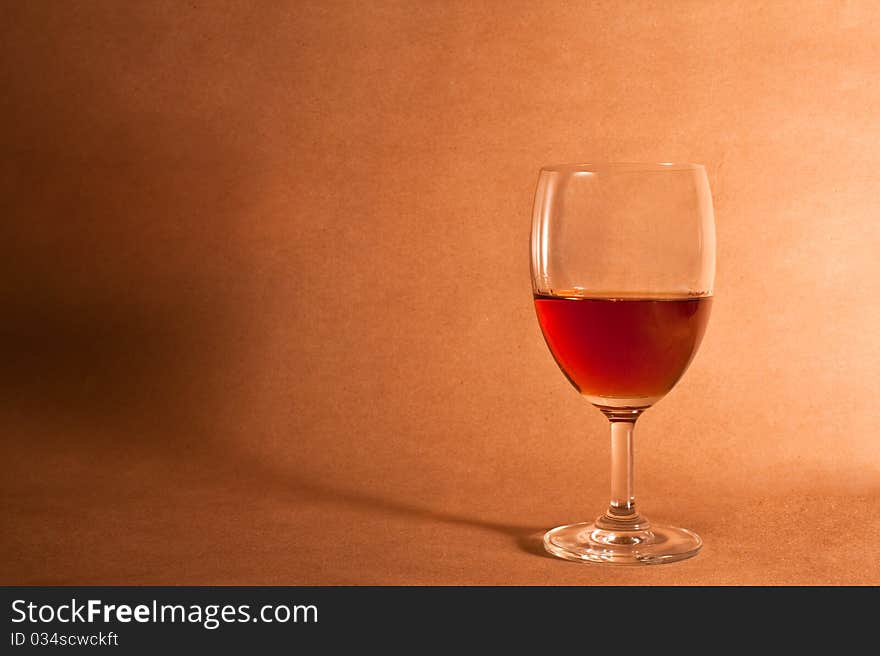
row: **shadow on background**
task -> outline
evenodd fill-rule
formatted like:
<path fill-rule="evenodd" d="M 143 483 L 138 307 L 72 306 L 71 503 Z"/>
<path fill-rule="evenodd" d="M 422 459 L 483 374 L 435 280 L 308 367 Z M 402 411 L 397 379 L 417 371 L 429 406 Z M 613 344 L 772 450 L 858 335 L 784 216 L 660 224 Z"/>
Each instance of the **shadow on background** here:
<path fill-rule="evenodd" d="M 378 514 L 419 521 L 428 521 L 492 531 L 510 536 L 519 548 L 532 554 L 550 557 L 543 549 L 542 537 L 547 528 L 485 519 L 434 509 L 384 496 L 365 490 L 351 489 L 347 490 L 303 480 L 292 473 L 287 476 L 283 470 L 260 466 L 259 463 L 252 463 L 254 472 L 262 471 L 255 481 L 246 483 L 249 490 L 264 494 L 269 492 L 280 498 L 289 500 L 292 509 L 299 503 L 329 503 Z"/>
<path fill-rule="evenodd" d="M 135 441 L 159 449 L 178 449 L 180 439 L 200 443 L 213 437 L 222 388 L 232 378 L 228 363 L 236 361 L 241 328 L 241 298 L 236 298 L 235 276 L 247 276 L 247 262 L 236 239 L 246 188 L 248 153 L 238 148 L 217 124 L 183 106 L 134 93 L 162 82 L 161 69 L 151 65 L 162 53 L 139 48 L 151 38 L 90 29 L 88 11 L 44 3 L 11 6 L 6 27 L 0 31 L 0 78 L 5 92 L 0 108 L 0 140 L 5 154 L 0 166 L 0 409 L 9 448 L 33 448 L 44 442 L 62 448 Z"/>
<path fill-rule="evenodd" d="M 160 19 L 153 25 L 147 9 L 141 18 L 145 32 L 134 34 L 126 12 L 104 7 L 101 30 L 90 29 L 88 11 L 37 4 L 15 7 L 0 35 L 0 79 L 4 84 L 0 136 L 6 155 L 0 163 L 0 315 L 0 408 L 6 456 L 31 464 L 55 454 L 48 481 L 23 476 L 15 484 L 35 491 L 30 512 L 64 493 L 67 478 L 80 487 L 83 503 L 104 505 L 149 486 L 174 490 L 206 478 L 235 485 L 236 479 L 253 494 L 273 493 L 292 503 L 333 503 L 384 514 L 498 531 L 531 548 L 528 538 L 538 528 L 472 518 L 383 497 L 365 490 L 341 490 L 296 478 L 309 475 L 307 462 L 300 473 L 267 468 L 227 435 L 224 419 L 235 419 L 248 351 L 250 314 L 256 311 L 249 256 L 242 239 L 248 229 L 248 200 L 259 186 L 259 154 L 229 126 L 247 124 L 250 103 L 212 104 L 210 92 L 176 102 L 182 81 L 204 82 L 177 69 L 158 44 L 200 59 L 192 66 L 214 71 L 205 43 L 171 43 Z M 211 111 L 201 114 L 193 108 L 200 102 Z M 111 488 L 113 496 L 101 496 L 100 488 Z"/>

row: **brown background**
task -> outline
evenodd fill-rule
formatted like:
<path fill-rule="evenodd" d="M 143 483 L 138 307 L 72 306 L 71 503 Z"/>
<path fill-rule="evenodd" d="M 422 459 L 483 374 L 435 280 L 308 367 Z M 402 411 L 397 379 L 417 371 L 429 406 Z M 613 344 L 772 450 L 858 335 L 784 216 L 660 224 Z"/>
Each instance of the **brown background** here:
<path fill-rule="evenodd" d="M 62 3 L 3 2 L 0 37 L 0 210 L 0 422 L 3 442 L 0 582 L 8 584 L 138 583 L 265 584 L 407 583 L 680 584 L 880 583 L 880 449 L 875 424 L 880 368 L 877 198 L 880 192 L 880 10 L 875 2 L 690 2 Z M 608 446 L 604 419 L 569 387 L 544 346 L 531 307 L 527 250 L 532 197 L 540 164 L 579 160 L 694 161 L 707 164 L 715 198 L 719 249 L 715 310 L 704 346 L 679 388 L 640 421 L 636 485 L 645 513 L 697 529 L 707 544 L 698 559 L 658 568 L 610 570 L 543 558 L 534 534 L 559 523 L 592 518 L 607 498 Z"/>

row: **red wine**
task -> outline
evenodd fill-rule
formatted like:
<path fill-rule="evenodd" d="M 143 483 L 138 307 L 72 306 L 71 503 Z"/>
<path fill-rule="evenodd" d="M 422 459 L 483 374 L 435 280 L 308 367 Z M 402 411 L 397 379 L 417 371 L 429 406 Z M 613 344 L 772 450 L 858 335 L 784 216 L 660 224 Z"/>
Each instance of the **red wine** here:
<path fill-rule="evenodd" d="M 711 297 L 648 298 L 640 299 L 618 298 L 593 298 L 537 294 L 535 298 L 536 311 L 545 340 L 557 363 L 572 384 L 594 404 L 616 407 L 647 407 L 661 398 L 675 385 L 690 363 L 703 337 L 711 307 Z"/>

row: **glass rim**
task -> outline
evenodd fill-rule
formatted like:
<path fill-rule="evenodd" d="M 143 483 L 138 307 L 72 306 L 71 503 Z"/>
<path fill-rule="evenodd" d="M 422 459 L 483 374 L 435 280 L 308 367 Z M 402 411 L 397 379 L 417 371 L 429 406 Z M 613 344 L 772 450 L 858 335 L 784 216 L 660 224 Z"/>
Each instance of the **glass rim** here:
<path fill-rule="evenodd" d="M 556 173 L 596 173 L 645 172 L 682 171 L 694 171 L 705 170 L 705 166 L 697 163 L 665 162 L 650 163 L 628 162 L 597 162 L 593 163 L 567 163 L 543 166 L 540 168 L 541 172 Z"/>

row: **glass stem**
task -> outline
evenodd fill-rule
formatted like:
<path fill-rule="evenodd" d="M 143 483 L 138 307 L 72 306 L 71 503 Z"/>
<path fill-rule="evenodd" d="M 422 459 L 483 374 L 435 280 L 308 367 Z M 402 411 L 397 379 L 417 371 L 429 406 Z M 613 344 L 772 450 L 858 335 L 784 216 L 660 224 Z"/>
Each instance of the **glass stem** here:
<path fill-rule="evenodd" d="M 611 497 L 609 505 L 609 514 L 628 516 L 634 512 L 635 502 L 633 487 L 633 464 L 634 460 L 633 445 L 634 422 L 611 420 Z"/>
<path fill-rule="evenodd" d="M 634 429 L 638 413 L 629 413 L 622 416 L 616 413 L 609 416 L 611 432 L 611 496 L 608 509 L 597 522 L 598 527 L 610 530 L 644 530 L 648 525 L 636 510 L 633 479 L 634 457 Z"/>

